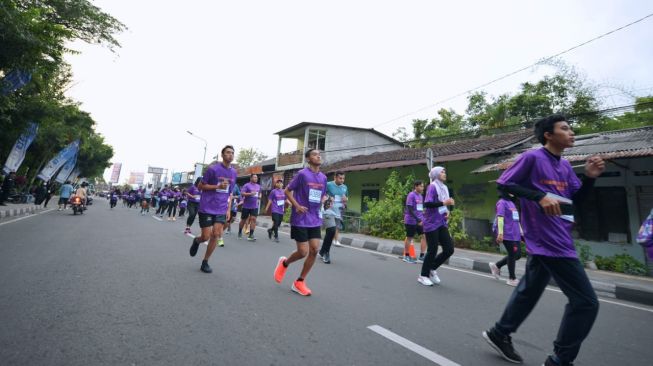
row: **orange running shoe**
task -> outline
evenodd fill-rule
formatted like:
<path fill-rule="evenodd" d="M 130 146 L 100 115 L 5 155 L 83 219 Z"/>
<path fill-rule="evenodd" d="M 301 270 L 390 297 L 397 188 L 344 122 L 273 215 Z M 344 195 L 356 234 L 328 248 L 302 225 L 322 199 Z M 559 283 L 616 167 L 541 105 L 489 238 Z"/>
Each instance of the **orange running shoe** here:
<path fill-rule="evenodd" d="M 292 290 L 293 291 L 303 296 L 310 296 L 312 293 L 310 289 L 305 285 L 305 281 L 301 281 L 295 280 L 291 288 Z"/>
<path fill-rule="evenodd" d="M 283 256 L 279 258 L 277 265 L 274 272 L 274 279 L 277 283 L 281 283 L 282 282 L 286 272 L 287 268 L 283 264 L 283 263 L 287 258 Z"/>

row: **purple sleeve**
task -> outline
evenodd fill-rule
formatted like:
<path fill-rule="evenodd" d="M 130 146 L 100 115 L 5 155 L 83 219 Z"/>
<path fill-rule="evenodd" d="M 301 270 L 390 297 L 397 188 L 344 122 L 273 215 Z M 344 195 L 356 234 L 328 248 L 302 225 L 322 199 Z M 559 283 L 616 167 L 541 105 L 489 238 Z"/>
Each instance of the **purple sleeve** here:
<path fill-rule="evenodd" d="M 215 175 L 214 171 L 210 166 L 206 171 L 202 178 L 201 182 L 204 184 L 210 184 L 209 182 L 213 181 L 215 177 Z"/>
<path fill-rule="evenodd" d="M 232 182 L 230 182 L 229 189 L 229 195 L 232 195 L 236 184 L 237 178 L 237 172 L 233 171 L 232 172 Z"/>
<path fill-rule="evenodd" d="M 424 201 L 425 202 L 438 202 L 437 191 L 435 188 L 432 184 L 429 184 L 427 190 L 426 197 Z"/>
<path fill-rule="evenodd" d="M 581 188 L 582 184 L 582 183 L 573 170 L 569 161 L 565 160 L 565 162 L 568 167 L 568 179 L 570 191 L 570 193 L 572 196 Z"/>
<path fill-rule="evenodd" d="M 287 188 L 290 191 L 295 191 L 301 183 L 302 175 L 301 173 L 295 176 L 288 185 Z"/>
<path fill-rule="evenodd" d="M 531 168 L 535 162 L 535 158 L 533 154 L 529 152 L 527 152 L 518 157 L 514 164 L 503 173 L 497 181 L 498 184 L 505 185 L 523 185 L 531 175 Z"/>
<path fill-rule="evenodd" d="M 416 206 L 415 200 L 415 196 L 412 191 L 411 193 L 409 193 L 406 203 L 406 206 Z"/>
<path fill-rule="evenodd" d="M 502 199 L 497 202 L 496 209 L 496 216 L 500 216 L 505 217 L 506 206 Z"/>

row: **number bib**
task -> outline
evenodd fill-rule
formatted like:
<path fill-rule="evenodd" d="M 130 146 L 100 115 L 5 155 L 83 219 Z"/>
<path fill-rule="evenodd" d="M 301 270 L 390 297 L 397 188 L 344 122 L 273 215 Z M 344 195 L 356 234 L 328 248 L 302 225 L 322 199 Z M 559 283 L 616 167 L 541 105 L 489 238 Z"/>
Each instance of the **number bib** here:
<path fill-rule="evenodd" d="M 515 221 L 519 221 L 519 215 L 518 211 L 514 210 L 516 211 L 512 211 L 512 220 Z"/>
<path fill-rule="evenodd" d="M 285 200 L 277 200 L 277 205 L 280 206 L 284 206 Z"/>
<path fill-rule="evenodd" d="M 309 201 L 310 203 L 314 203 L 321 204 L 322 192 L 323 191 L 314 189 L 309 189 Z"/>
<path fill-rule="evenodd" d="M 438 208 L 438 212 L 443 215 L 447 213 L 448 212 L 448 208 L 446 206 L 442 206 Z"/>
<path fill-rule="evenodd" d="M 417 205 L 416 203 L 416 210 L 422 212 L 423 210 L 423 205 L 422 203 L 418 203 Z"/>

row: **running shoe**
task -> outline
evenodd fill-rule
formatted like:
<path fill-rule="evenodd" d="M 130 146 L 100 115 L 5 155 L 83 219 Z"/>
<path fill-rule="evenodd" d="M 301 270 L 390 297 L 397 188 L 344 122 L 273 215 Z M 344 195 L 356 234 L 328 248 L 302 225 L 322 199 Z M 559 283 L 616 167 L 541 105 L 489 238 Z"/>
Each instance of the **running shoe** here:
<path fill-rule="evenodd" d="M 322 253 L 320 252 L 318 252 L 317 257 L 322 260 L 324 257 Z"/>
<path fill-rule="evenodd" d="M 201 267 L 201 271 L 205 273 L 212 273 L 212 268 L 211 268 L 206 260 L 205 259 L 202 263 Z"/>
<path fill-rule="evenodd" d="M 198 250 L 200 244 L 198 239 L 196 238 L 194 238 L 191 245 L 190 250 L 190 256 L 193 257 L 195 256 Z"/>
<path fill-rule="evenodd" d="M 428 278 L 430 277 L 420 276 L 419 275 L 418 279 L 417 279 L 419 283 L 425 286 L 433 286 L 433 282 Z"/>
<path fill-rule="evenodd" d="M 517 279 L 508 279 L 506 282 L 507 285 L 514 287 L 518 286 L 519 282 L 519 280 Z"/>
<path fill-rule="evenodd" d="M 343 246 L 340 242 L 336 240 L 336 241 L 333 242 L 333 244 L 337 247 L 341 247 Z"/>
<path fill-rule="evenodd" d="M 248 236 L 247 239 L 247 241 L 256 241 L 256 238 L 252 236 Z"/>
<path fill-rule="evenodd" d="M 424 261 L 425 256 L 424 254 L 420 254 L 420 255 L 416 262 L 419 263 L 423 263 Z"/>
<path fill-rule="evenodd" d="M 545 361 L 546 362 L 541 365 L 544 366 L 573 366 L 573 363 L 564 363 L 562 362 L 558 363 L 554 361 L 552 356 L 550 354 Z"/>
<path fill-rule="evenodd" d="M 331 262 L 330 257 L 330 253 L 326 253 L 323 257 L 323 262 L 326 264 L 330 264 Z"/>
<path fill-rule="evenodd" d="M 498 280 L 500 280 L 501 271 L 500 268 L 498 268 L 494 262 L 490 262 L 489 265 L 492 275 Z"/>
<path fill-rule="evenodd" d="M 173 216 L 172 221 L 176 221 L 177 219 L 178 218 L 174 217 Z"/>
<path fill-rule="evenodd" d="M 409 256 L 404 256 L 403 259 L 404 262 L 414 264 L 416 263 L 416 260 L 413 258 Z"/>
<path fill-rule="evenodd" d="M 242 233 L 239 233 L 238 236 L 238 240 L 241 240 L 242 238 Z"/>
<path fill-rule="evenodd" d="M 274 240 L 274 242 L 279 243 L 280 242 L 278 237 L 275 237 Z"/>
<path fill-rule="evenodd" d="M 441 282 L 440 278 L 439 278 L 436 270 L 431 270 L 429 275 L 429 279 L 435 284 L 440 284 Z"/>
<path fill-rule="evenodd" d="M 218 239 L 218 243 L 217 241 L 219 247 L 224 247 L 225 243 L 224 245 L 224 242 L 223 238 Z"/>
<path fill-rule="evenodd" d="M 291 290 L 303 296 L 310 296 L 312 293 L 310 289 L 305 285 L 305 281 L 299 281 L 297 280 L 293 282 L 291 289 Z"/>
<path fill-rule="evenodd" d="M 500 334 L 493 328 L 489 330 L 482 333 L 483 337 L 493 349 L 498 352 L 500 356 L 501 356 L 508 361 L 519 364 L 523 363 L 523 358 L 517 353 L 512 344 L 511 336 L 504 336 Z"/>
<path fill-rule="evenodd" d="M 284 277 L 287 270 L 287 267 L 284 266 L 283 263 L 287 258 L 283 256 L 279 258 L 277 265 L 274 272 L 274 279 L 277 283 L 281 283 L 282 282 Z"/>

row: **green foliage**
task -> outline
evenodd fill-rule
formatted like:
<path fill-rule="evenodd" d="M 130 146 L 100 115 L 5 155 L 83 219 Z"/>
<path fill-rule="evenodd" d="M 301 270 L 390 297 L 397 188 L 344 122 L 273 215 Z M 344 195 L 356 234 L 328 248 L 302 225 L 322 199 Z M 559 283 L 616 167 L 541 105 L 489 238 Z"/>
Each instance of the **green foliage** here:
<path fill-rule="evenodd" d="M 581 244 L 577 242 L 574 242 L 579 258 L 583 264 L 592 260 L 593 255 L 592 255 L 590 246 L 586 244 Z"/>
<path fill-rule="evenodd" d="M 485 237 L 481 240 L 471 240 L 470 245 L 469 243 L 469 248 L 473 250 L 487 252 L 492 253 L 496 253 L 500 252 L 500 248 L 495 243 L 494 239 L 491 237 Z"/>
<path fill-rule="evenodd" d="M 463 224 L 464 218 L 464 214 L 462 209 L 455 209 L 449 213 L 448 225 L 450 234 L 454 240 L 454 242 L 467 239 L 468 237 L 467 233 L 464 231 Z"/>
<path fill-rule="evenodd" d="M 645 265 L 638 261 L 633 257 L 627 254 L 620 254 L 610 257 L 596 256 L 594 260 L 598 269 L 634 275 L 646 275 L 647 269 Z"/>
<path fill-rule="evenodd" d="M 413 175 L 408 176 L 403 183 L 397 171 L 393 171 L 386 181 L 382 191 L 383 199 L 379 200 L 365 198 L 365 202 L 368 208 L 367 212 L 363 213 L 362 218 L 367 224 L 371 235 L 384 238 L 403 240 L 405 235 L 405 228 L 403 222 L 404 203 L 407 195 L 412 189 L 412 183 L 414 179 Z"/>
<path fill-rule="evenodd" d="M 239 150 L 237 156 L 236 162 L 239 168 L 243 168 L 251 166 L 255 164 L 263 161 L 269 157 L 264 154 L 257 149 L 252 147 L 249 148 L 244 148 Z"/>

